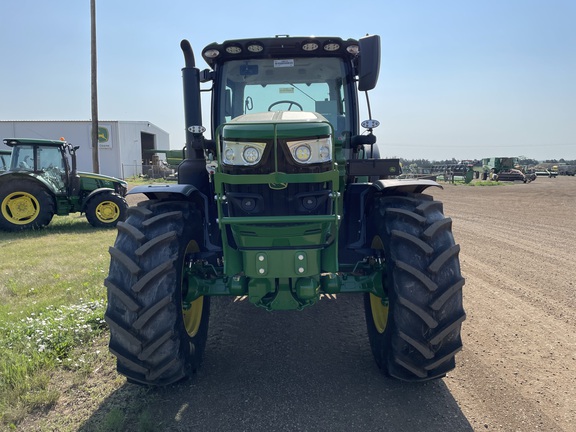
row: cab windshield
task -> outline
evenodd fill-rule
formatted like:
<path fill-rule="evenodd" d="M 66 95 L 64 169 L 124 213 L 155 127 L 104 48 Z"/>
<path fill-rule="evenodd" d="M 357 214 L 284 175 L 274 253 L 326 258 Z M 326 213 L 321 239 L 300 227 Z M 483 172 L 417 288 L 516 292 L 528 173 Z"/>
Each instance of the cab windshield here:
<path fill-rule="evenodd" d="M 34 166 L 34 146 L 30 145 L 22 145 L 13 147 L 13 151 L 11 163 L 11 170 L 26 170 L 33 171 L 35 167 Z"/>
<path fill-rule="evenodd" d="M 339 58 L 295 58 L 293 59 L 263 59 L 228 61 L 221 68 L 222 75 L 220 82 L 223 89 L 219 94 L 217 118 L 218 124 L 229 121 L 244 114 L 283 110 L 316 112 L 324 116 L 333 125 L 336 139 L 344 139 L 346 132 L 350 133 L 351 120 L 347 114 L 352 111 L 349 106 L 348 84 L 344 61 Z"/>

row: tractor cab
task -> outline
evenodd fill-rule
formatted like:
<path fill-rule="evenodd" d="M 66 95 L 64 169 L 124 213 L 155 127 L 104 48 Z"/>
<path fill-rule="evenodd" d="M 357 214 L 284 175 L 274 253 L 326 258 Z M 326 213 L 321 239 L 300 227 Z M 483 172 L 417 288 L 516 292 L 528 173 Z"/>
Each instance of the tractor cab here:
<path fill-rule="evenodd" d="M 10 172 L 15 172 L 22 171 L 34 173 L 35 176 L 50 184 L 57 192 L 66 193 L 71 171 L 71 166 L 69 158 L 71 157 L 71 145 L 63 141 L 49 140 L 39 140 L 13 139 L 6 141 L 6 144 L 12 147 L 12 158 L 10 168 Z"/>
<path fill-rule="evenodd" d="M 212 126 L 213 136 L 217 136 L 217 127 L 241 116 L 276 111 L 292 111 L 286 118 L 295 121 L 310 121 L 308 116 L 297 114 L 303 112 L 318 113 L 332 128 L 331 136 L 337 149 L 350 149 L 363 140 L 367 142 L 374 138 L 360 137 L 357 90 L 368 91 L 375 87 L 379 71 L 380 41 L 379 36 L 369 36 L 359 40 L 335 38 L 314 38 L 277 36 L 255 40 L 239 40 L 210 44 L 202 52 L 203 58 L 212 69 L 202 72 L 201 81 L 214 81 Z M 350 159 L 350 154 L 346 152 L 341 155 Z M 358 55 L 362 49 L 364 56 Z"/>

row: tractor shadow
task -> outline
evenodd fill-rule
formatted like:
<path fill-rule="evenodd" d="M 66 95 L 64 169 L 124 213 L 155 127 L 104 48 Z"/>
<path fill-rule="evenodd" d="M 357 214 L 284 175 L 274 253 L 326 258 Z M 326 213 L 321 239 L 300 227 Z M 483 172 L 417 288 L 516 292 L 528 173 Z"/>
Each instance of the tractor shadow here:
<path fill-rule="evenodd" d="M 240 301 L 229 298 L 213 298 L 209 336 L 203 367 L 192 379 L 166 388 L 147 388 L 127 383 L 108 397 L 79 430 L 84 432 L 114 430 L 110 421 L 110 412 L 123 413 L 120 430 L 127 431 L 154 430 L 179 431 L 254 431 L 258 430 L 281 431 L 311 430 L 318 431 L 444 431 L 448 430 L 473 431 L 472 427 L 442 380 L 416 384 L 399 382 L 385 377 L 376 366 L 370 350 L 365 328 L 362 295 L 341 295 L 338 299 L 324 298 L 316 305 L 299 312 L 269 312 L 255 307 L 247 301 Z"/>

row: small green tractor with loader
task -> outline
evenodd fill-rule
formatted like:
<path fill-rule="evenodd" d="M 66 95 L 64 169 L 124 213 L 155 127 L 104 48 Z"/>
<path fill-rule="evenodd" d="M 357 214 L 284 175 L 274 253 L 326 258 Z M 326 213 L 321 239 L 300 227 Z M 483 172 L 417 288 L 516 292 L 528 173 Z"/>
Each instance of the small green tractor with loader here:
<path fill-rule="evenodd" d="M 439 184 L 429 179 L 397 179 L 401 171 L 399 159 L 380 159 L 373 130 L 379 123 L 370 118 L 360 125 L 358 92 L 365 92 L 371 118 L 367 92 L 376 86 L 380 64 L 380 37 L 376 35 L 355 39 L 277 36 L 272 38 L 231 40 L 206 46 L 201 53 L 210 69 L 198 69 L 190 43 L 184 39 L 181 44 L 186 66 L 182 69 L 186 131 L 186 156 L 178 168 L 178 184 L 137 186 L 129 194 L 143 193 L 147 198 L 128 210 L 126 221 L 118 223 L 117 239 L 111 248 L 109 273 L 105 280 L 108 302 L 105 318 L 110 328 L 109 350 L 116 356 L 118 372 L 126 376 L 129 382 L 156 386 L 167 385 L 191 376 L 201 364 L 207 340 L 211 296 L 241 296 L 253 304 L 270 311 L 303 309 L 318 304 L 321 295 L 363 294 L 369 344 L 377 364 L 386 375 L 405 381 L 423 381 L 440 378 L 455 367 L 455 356 L 462 346 L 460 331 L 465 315 L 462 303 L 463 280 L 459 260 L 459 246 L 454 242 L 451 219 L 444 216 L 442 203 L 422 192 Z M 201 83 L 208 83 L 212 93 L 210 137 L 204 137 L 200 101 Z"/>
<path fill-rule="evenodd" d="M 54 215 L 66 215 L 77 212 L 83 212 L 91 225 L 95 227 L 115 227 L 118 221 L 124 220 L 128 206 L 125 197 L 127 190 L 127 183 L 113 177 L 78 171 L 76 165 L 76 152 L 78 148 L 63 140 L 28 139 L 10 138 L 2 141 L 11 148 L 11 160 L 9 169 L 0 175 L 0 230 L 14 231 L 42 228 L 50 223 Z"/>

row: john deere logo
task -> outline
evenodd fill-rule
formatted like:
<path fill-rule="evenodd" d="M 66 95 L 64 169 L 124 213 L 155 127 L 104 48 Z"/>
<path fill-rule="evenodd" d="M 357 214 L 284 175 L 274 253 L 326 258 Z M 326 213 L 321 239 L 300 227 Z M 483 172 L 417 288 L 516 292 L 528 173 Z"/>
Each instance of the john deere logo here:
<path fill-rule="evenodd" d="M 286 183 L 269 183 L 269 187 L 274 190 L 281 190 L 287 188 L 288 184 Z"/>
<path fill-rule="evenodd" d="M 99 143 L 103 143 L 108 142 L 109 138 L 109 132 L 107 128 L 105 127 L 98 127 L 98 141 Z"/>

